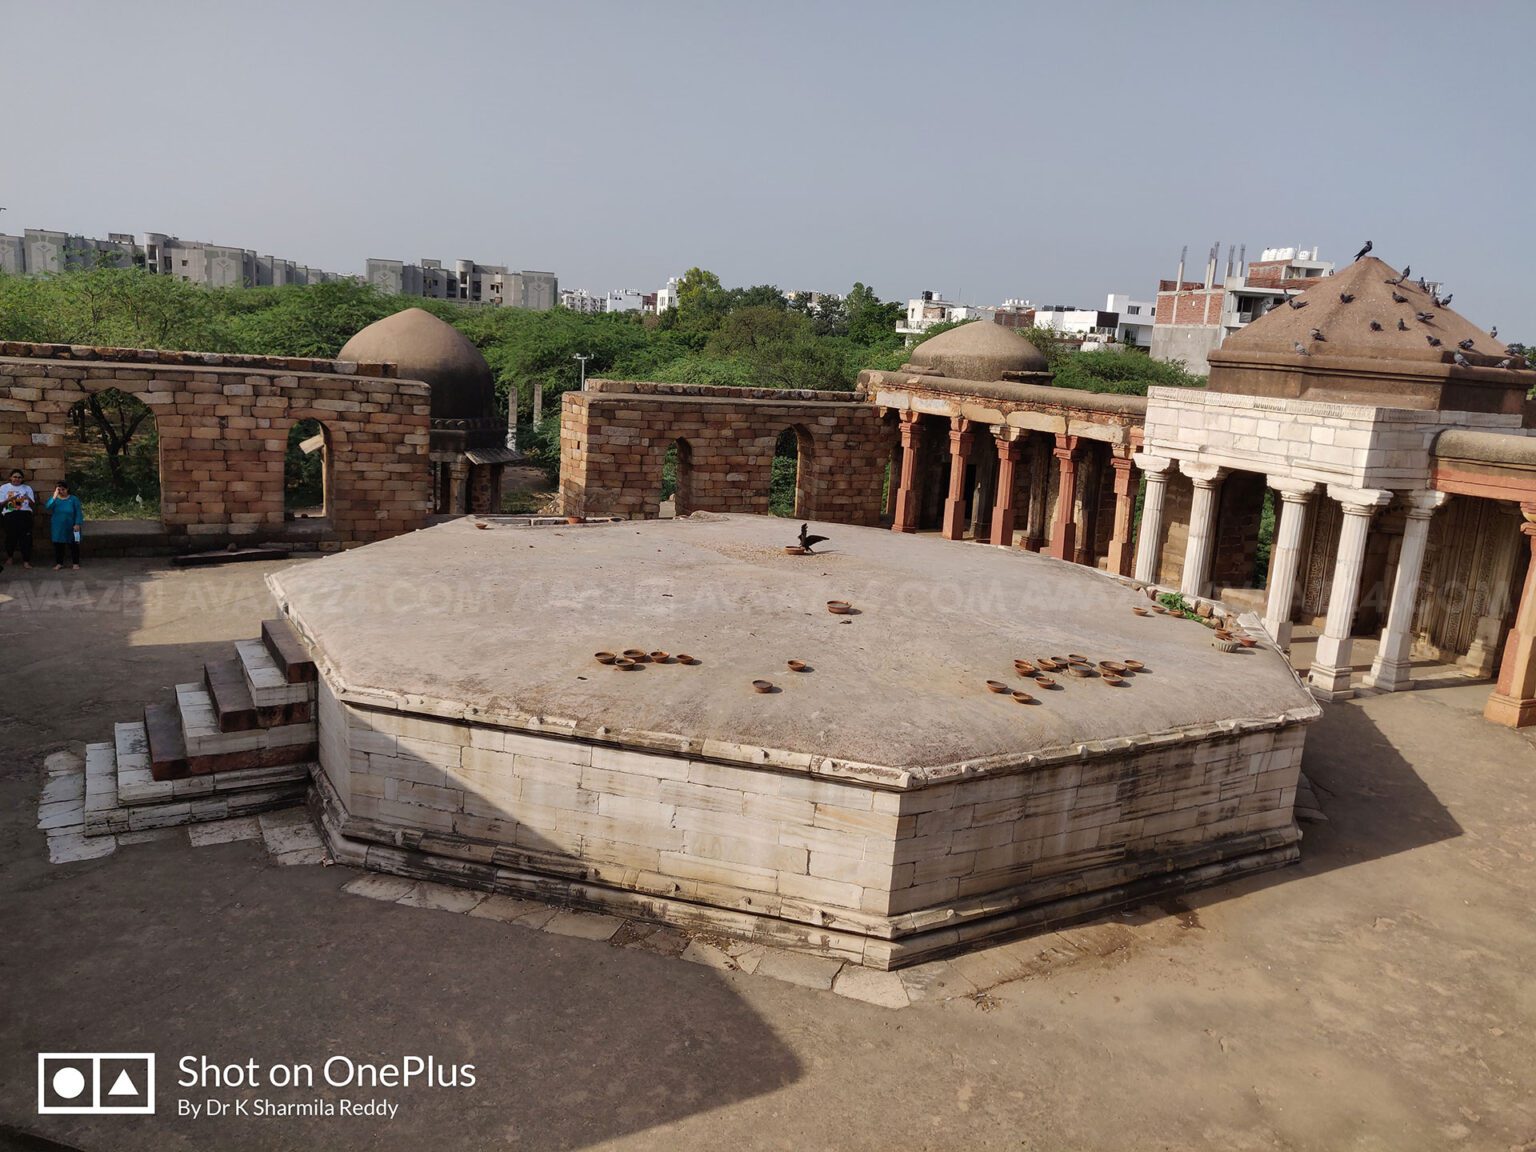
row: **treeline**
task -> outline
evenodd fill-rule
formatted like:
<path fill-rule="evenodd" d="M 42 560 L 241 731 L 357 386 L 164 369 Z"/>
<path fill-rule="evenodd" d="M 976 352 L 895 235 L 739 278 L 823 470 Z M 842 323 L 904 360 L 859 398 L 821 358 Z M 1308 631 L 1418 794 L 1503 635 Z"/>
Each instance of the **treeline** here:
<path fill-rule="evenodd" d="M 535 389 L 542 389 L 546 414 L 557 408 L 558 394 L 578 385 L 577 354 L 586 355 L 588 376 L 777 388 L 850 389 L 863 368 L 898 368 L 911 352 L 895 329 L 904 309 L 857 282 L 845 296 L 790 297 L 772 285 L 727 289 L 713 273 L 694 267 L 681 279 L 678 306 L 658 316 L 629 313 L 587 315 L 562 309 L 534 312 L 385 295 L 360 282 L 346 281 L 303 287 L 209 289 L 132 269 L 102 268 L 37 278 L 0 277 L 0 339 L 280 355 L 330 357 L 361 327 L 403 308 L 421 306 L 456 326 L 482 350 L 491 366 L 503 401 L 513 393 L 526 420 Z M 1200 383 L 1177 365 L 1162 364 L 1136 352 L 1077 352 L 1047 331 L 1037 329 L 1027 334 L 1046 354 L 1061 386 L 1144 394 L 1148 385 Z"/>

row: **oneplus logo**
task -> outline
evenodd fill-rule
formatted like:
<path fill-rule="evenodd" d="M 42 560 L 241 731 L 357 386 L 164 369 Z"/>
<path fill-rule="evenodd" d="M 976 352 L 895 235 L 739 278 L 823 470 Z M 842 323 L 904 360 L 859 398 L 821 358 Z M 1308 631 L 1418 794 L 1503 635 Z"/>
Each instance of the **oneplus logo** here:
<path fill-rule="evenodd" d="M 154 1110 L 154 1053 L 40 1053 L 38 1057 L 38 1114 L 152 1114 Z"/>

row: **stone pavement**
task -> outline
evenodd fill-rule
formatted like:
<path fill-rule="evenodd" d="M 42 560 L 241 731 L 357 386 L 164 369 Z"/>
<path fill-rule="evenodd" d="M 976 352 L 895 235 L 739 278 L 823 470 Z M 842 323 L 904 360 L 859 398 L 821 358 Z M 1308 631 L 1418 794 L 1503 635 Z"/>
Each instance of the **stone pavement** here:
<path fill-rule="evenodd" d="M 567 912 L 320 866 L 278 867 L 270 850 L 304 852 L 287 817 L 159 835 L 96 859 L 49 863 L 49 829 L 38 829 L 40 796 L 102 724 L 188 676 L 268 614 L 263 563 L 178 573 L 144 560 L 87 568 L 84 599 L 42 596 L 49 574 L 0 579 L 0 633 L 14 707 L 0 715 L 0 935 L 7 1009 L 0 1017 L 0 1146 L 25 1129 L 81 1149 L 455 1148 L 1136 1149 L 1536 1149 L 1536 1009 L 1529 974 L 1536 947 L 1536 739 L 1480 720 L 1486 687 L 1440 687 L 1329 706 L 1309 737 L 1305 768 L 1329 821 L 1306 825 L 1300 866 L 1198 893 L 1188 899 L 948 960 L 925 987 L 901 977 L 911 1005 L 895 1012 L 854 998 L 849 971 L 833 975 L 777 956 Z M 192 1052 L 222 1061 L 398 1060 L 408 1053 L 477 1065 L 475 1089 L 397 1091 L 394 1119 L 190 1120 L 169 1114 L 177 1059 Z M 36 1116 L 37 1051 L 155 1051 L 161 1060 L 161 1114 L 151 1118 Z M 57 784 L 46 803 L 69 805 L 73 788 Z"/>

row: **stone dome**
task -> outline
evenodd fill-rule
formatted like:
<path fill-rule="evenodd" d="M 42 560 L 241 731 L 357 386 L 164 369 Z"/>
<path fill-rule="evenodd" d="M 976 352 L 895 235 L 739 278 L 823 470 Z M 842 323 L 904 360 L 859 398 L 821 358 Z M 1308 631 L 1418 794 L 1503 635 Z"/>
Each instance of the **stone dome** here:
<path fill-rule="evenodd" d="M 436 421 L 486 418 L 494 415 L 494 385 L 491 371 L 481 352 L 455 328 L 421 308 L 409 308 L 370 324 L 354 335 L 341 349 L 337 360 L 396 364 L 399 378 L 425 381 L 431 388 L 431 418 Z"/>
<path fill-rule="evenodd" d="M 1003 380 L 1005 373 L 1043 373 L 1049 370 L 1045 356 L 1017 331 L 985 320 L 978 320 L 957 327 L 923 342 L 913 352 L 908 364 L 917 367 L 929 368 L 949 378 L 985 381 Z"/>

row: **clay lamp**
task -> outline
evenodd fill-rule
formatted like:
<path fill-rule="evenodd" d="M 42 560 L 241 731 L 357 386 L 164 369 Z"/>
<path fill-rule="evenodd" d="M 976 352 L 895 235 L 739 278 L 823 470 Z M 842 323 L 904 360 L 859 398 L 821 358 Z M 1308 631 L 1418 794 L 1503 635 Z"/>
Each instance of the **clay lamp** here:
<path fill-rule="evenodd" d="M 798 556 L 807 554 L 807 549 L 798 545 L 784 546 L 784 553 L 788 555 L 794 555 Z"/>
<path fill-rule="evenodd" d="M 644 650 L 632 649 L 623 650 L 622 656 L 630 660 L 634 663 L 644 663 L 649 662 L 650 657 Z"/>
<path fill-rule="evenodd" d="M 1051 689 L 1056 687 L 1057 683 L 1055 679 L 1049 676 L 1043 675 L 1038 675 L 1033 679 L 1037 686 L 1046 689 Z"/>
<path fill-rule="evenodd" d="M 826 602 L 827 610 L 833 614 L 844 615 L 851 614 L 852 610 L 852 606 L 850 602 L 839 600 L 831 600 Z"/>
<path fill-rule="evenodd" d="M 752 680 L 752 686 L 755 692 L 761 694 L 765 694 L 775 691 L 775 686 L 771 681 L 763 679 Z"/>
<path fill-rule="evenodd" d="M 1099 668 L 1105 673 L 1116 676 L 1122 676 L 1129 671 L 1128 666 L 1114 661 L 1107 660 L 1099 662 Z"/>
<path fill-rule="evenodd" d="M 1086 678 L 1090 677 L 1094 674 L 1092 668 L 1085 663 L 1072 662 L 1068 666 L 1067 671 L 1069 675 L 1078 678 Z"/>
<path fill-rule="evenodd" d="M 1069 653 L 1066 659 L 1070 663 L 1088 663 L 1088 657 L 1082 654 L 1073 654 Z"/>
<path fill-rule="evenodd" d="M 1006 693 L 1010 691 L 1009 686 L 1003 682 L 992 680 L 987 680 L 986 686 L 990 692 L 1000 694 Z"/>
<path fill-rule="evenodd" d="M 594 658 L 601 664 L 610 665 L 614 663 L 617 658 L 616 654 L 612 652 L 601 651 L 594 654 Z"/>
<path fill-rule="evenodd" d="M 686 653 L 678 653 L 675 658 L 678 663 L 684 665 L 697 665 L 700 661 L 696 658 Z"/>
<path fill-rule="evenodd" d="M 1218 628 L 1214 630 L 1215 637 L 1219 640 L 1225 641 L 1234 639 L 1232 632 L 1226 629 Z"/>
<path fill-rule="evenodd" d="M 664 664 L 669 662 L 670 658 L 670 653 L 658 650 L 648 654 L 652 662 L 659 664 Z"/>
<path fill-rule="evenodd" d="M 484 530 L 489 528 L 489 524 L 485 522 L 477 521 L 475 524 L 476 529 Z"/>
<path fill-rule="evenodd" d="M 809 665 L 804 661 L 795 659 L 787 660 L 787 665 L 790 670 L 798 673 L 809 671 Z"/>
<path fill-rule="evenodd" d="M 1023 704 L 1032 704 L 1036 702 L 1035 698 L 1029 694 L 1021 691 L 1016 691 L 1011 694 L 1012 698 L 1016 703 Z"/>
<path fill-rule="evenodd" d="M 1255 647 L 1258 643 L 1256 639 L 1250 636 L 1244 635 L 1236 637 L 1241 646 L 1246 649 Z"/>
<path fill-rule="evenodd" d="M 1147 608 L 1139 606 L 1133 606 L 1132 609 L 1133 613 L 1141 617 L 1148 617 L 1153 613 Z"/>
<path fill-rule="evenodd" d="M 636 670 L 641 666 L 634 660 L 624 657 L 618 657 L 611 663 L 615 669 L 623 671 Z"/>
<path fill-rule="evenodd" d="M 1139 673 L 1145 670 L 1145 664 L 1137 660 L 1128 659 L 1121 662 L 1126 670 L 1132 673 Z"/>
<path fill-rule="evenodd" d="M 1034 675 L 1037 670 L 1035 665 L 1027 661 L 1019 660 L 1014 660 L 1014 666 L 1016 671 L 1019 675 L 1028 677 Z"/>
<path fill-rule="evenodd" d="M 1124 686 L 1127 682 L 1123 677 L 1112 674 L 1106 674 L 1101 678 L 1105 684 L 1114 687 L 1119 687 Z"/>
<path fill-rule="evenodd" d="M 1052 657 L 1043 657 L 1037 659 L 1036 663 L 1039 669 L 1049 672 L 1058 671 L 1064 666 L 1064 661 L 1060 661 Z"/>

